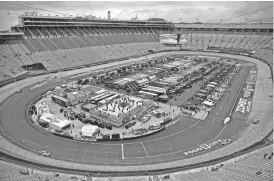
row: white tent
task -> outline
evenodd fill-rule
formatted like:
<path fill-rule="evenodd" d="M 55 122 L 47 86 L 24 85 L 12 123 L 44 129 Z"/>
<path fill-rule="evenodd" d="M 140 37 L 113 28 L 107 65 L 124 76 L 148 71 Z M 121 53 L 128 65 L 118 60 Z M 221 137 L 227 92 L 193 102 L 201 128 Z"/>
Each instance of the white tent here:
<path fill-rule="evenodd" d="M 212 102 L 208 101 L 204 101 L 203 103 L 202 101 L 202 105 L 205 105 L 211 107 L 214 105 Z"/>
<path fill-rule="evenodd" d="M 46 113 L 44 114 L 39 118 L 42 120 L 49 123 L 49 126 L 55 129 L 62 129 L 70 125 L 71 123 L 72 122 L 63 118 L 58 117 L 52 114 Z"/>
<path fill-rule="evenodd" d="M 82 136 L 87 137 L 93 137 L 93 134 L 97 131 L 98 127 L 99 126 L 87 125 L 85 126 L 83 126 L 81 130 Z"/>

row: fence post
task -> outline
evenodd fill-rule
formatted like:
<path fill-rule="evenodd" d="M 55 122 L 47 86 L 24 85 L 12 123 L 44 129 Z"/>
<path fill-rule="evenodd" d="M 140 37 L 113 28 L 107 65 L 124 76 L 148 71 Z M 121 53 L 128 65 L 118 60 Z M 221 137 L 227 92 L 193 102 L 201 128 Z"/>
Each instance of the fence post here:
<path fill-rule="evenodd" d="M 116 169 L 118 172 L 117 164 L 118 166 L 118 156 L 116 159 Z"/>
<path fill-rule="evenodd" d="M 161 149 L 159 149 L 160 153 L 160 160 L 161 158 L 160 162 L 162 163 L 162 158 Z"/>
<path fill-rule="evenodd" d="M 96 160 L 95 162 L 96 156 L 96 150 L 95 152 L 93 162 L 93 171 L 94 169 L 95 164 Z"/>
<path fill-rule="evenodd" d="M 260 136 L 259 132 L 256 133 L 259 135 L 257 135 L 259 139 L 260 142 L 260 139 L 261 141 Z"/>
<path fill-rule="evenodd" d="M 171 151 L 172 162 L 172 166 L 174 166 L 174 162 L 173 153 Z"/>
<path fill-rule="evenodd" d="M 252 144 L 251 141 L 250 136 L 248 136 L 249 142 L 250 140 L 250 146 Z"/>
<path fill-rule="evenodd" d="M 105 154 L 105 158 L 104 163 L 105 161 L 104 165 L 105 163 L 105 172 L 106 170 L 106 164 L 107 152 Z"/>
<path fill-rule="evenodd" d="M 24 157 L 26 160 L 26 153 L 27 151 L 25 149 L 25 153 Z"/>
<path fill-rule="evenodd" d="M 74 165 L 73 156 L 72 157 L 72 167 Z"/>

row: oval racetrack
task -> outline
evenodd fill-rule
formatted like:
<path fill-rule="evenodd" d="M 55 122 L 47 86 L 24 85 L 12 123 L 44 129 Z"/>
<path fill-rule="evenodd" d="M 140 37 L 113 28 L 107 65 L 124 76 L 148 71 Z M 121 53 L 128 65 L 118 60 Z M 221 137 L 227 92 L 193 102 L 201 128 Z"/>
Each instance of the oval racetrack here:
<path fill-rule="evenodd" d="M 223 123 L 223 118 L 229 113 L 246 74 L 246 72 L 242 72 L 239 78 L 235 78 L 235 84 L 231 88 L 231 95 L 227 94 L 219 102 L 216 107 L 221 109 L 210 114 L 206 120 L 195 120 L 180 116 L 176 117 L 179 121 L 175 124 L 169 127 L 164 131 L 154 135 L 129 141 L 115 142 L 82 142 L 67 140 L 49 135 L 35 128 L 27 119 L 27 108 L 35 98 L 47 90 L 55 87 L 61 83 L 56 80 L 53 80 L 47 84 L 39 88 L 32 90 L 28 87 L 23 89 L 21 93 L 16 94 L 1 105 L 0 114 L 1 123 L 6 133 L 13 138 L 13 143 L 17 144 L 30 151 L 45 150 L 52 152 L 54 158 L 76 162 L 93 164 L 108 165 L 121 165 L 130 164 L 134 165 L 169 161 L 177 159 L 181 159 L 184 157 L 183 152 L 197 147 L 201 144 L 220 139 L 225 139 L 230 138 L 236 134 L 239 129 L 245 125 L 246 120 L 231 121 L 226 127 Z M 136 162 L 136 158 L 141 159 L 141 163 Z M 217 145 L 216 148 L 221 147 Z M 203 154 L 207 152 L 204 150 Z"/>

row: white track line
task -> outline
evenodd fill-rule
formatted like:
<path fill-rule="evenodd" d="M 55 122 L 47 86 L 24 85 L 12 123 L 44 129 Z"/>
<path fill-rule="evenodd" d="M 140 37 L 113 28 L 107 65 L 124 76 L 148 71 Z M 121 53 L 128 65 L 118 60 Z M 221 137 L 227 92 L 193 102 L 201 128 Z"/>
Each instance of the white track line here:
<path fill-rule="evenodd" d="M 242 90 L 243 86 L 245 83 L 249 74 L 250 70 L 251 69 L 249 69 L 246 74 L 244 79 L 238 92 L 235 100 L 232 107 L 230 112 L 228 116 L 229 117 L 231 117 L 235 106 L 238 101 L 239 96 Z"/>
<path fill-rule="evenodd" d="M 147 151 L 142 142 L 140 142 L 142 146 L 148 157 L 149 157 L 149 155 Z"/>
<path fill-rule="evenodd" d="M 226 124 L 218 135 L 212 139 L 206 142 L 205 142 L 193 147 L 181 150 L 173 152 L 166 153 L 164 154 L 160 154 L 149 156 L 150 157 L 155 157 L 159 156 L 168 155 L 181 152 L 183 151 L 190 150 L 196 148 L 200 145 L 202 144 L 206 144 L 216 139 L 221 135 L 225 128 L 226 128 L 227 124 Z M 127 157 L 130 158 L 146 158 L 144 157 Z"/>
<path fill-rule="evenodd" d="M 189 98 L 190 97 L 186 97 L 180 104 L 181 104 Z"/>
<path fill-rule="evenodd" d="M 216 118 L 214 118 L 212 122 L 213 123 L 214 122 Z"/>
<path fill-rule="evenodd" d="M 163 139 L 166 138 L 171 137 L 175 135 L 179 134 L 195 126 L 202 120 L 200 118 L 200 120 L 196 122 L 196 123 L 192 125 L 187 128 L 175 133 L 162 137 L 156 138 L 151 140 L 143 141 L 141 142 L 150 142 Z M 139 142 L 134 142 L 130 143 L 124 143 L 127 144 L 132 144 L 141 143 Z"/>
<path fill-rule="evenodd" d="M 122 157 L 122 159 L 126 158 L 124 156 L 124 147 L 122 143 L 121 145 Z"/>

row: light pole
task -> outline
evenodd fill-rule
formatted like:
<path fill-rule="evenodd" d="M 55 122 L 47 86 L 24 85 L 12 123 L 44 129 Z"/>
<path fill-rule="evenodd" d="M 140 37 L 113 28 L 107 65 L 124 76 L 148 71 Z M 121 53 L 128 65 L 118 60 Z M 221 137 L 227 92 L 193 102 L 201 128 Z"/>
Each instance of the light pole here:
<path fill-rule="evenodd" d="M 196 18 L 197 23 L 197 27 L 196 40 L 196 49 L 198 49 L 198 39 L 199 27 L 199 23 L 198 25 L 199 21 L 199 17 L 197 20 Z"/>

